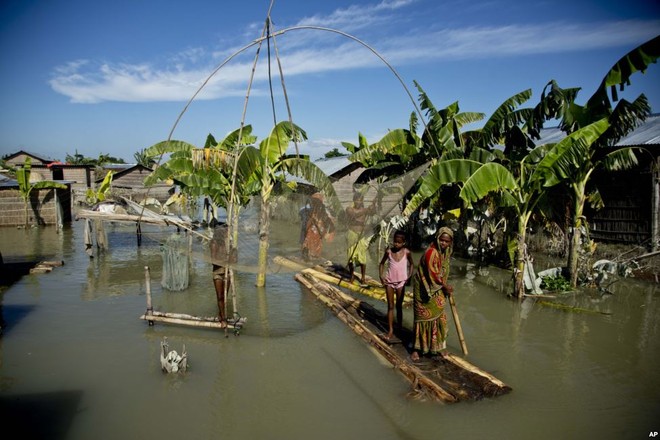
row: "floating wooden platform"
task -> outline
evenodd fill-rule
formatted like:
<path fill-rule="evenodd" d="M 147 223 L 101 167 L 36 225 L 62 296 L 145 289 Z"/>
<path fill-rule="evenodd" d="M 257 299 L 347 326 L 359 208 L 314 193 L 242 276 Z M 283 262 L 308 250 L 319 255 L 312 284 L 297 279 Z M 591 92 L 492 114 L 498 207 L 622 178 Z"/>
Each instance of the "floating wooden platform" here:
<path fill-rule="evenodd" d="M 236 319 L 228 319 L 227 322 L 226 327 L 219 322 L 218 317 L 200 317 L 178 313 L 171 313 L 155 311 L 151 311 L 144 314 L 139 318 L 151 322 L 160 322 L 172 324 L 184 325 L 198 327 L 215 328 L 222 329 L 227 328 L 233 330 L 236 334 L 240 331 L 247 321 L 247 318 L 243 317 Z"/>
<path fill-rule="evenodd" d="M 207 328 L 228 329 L 232 330 L 235 335 L 239 335 L 240 331 L 247 321 L 247 317 L 233 318 L 228 319 L 226 324 L 220 322 L 217 316 L 211 317 L 199 317 L 181 313 L 161 312 L 153 310 L 152 304 L 150 270 L 148 266 L 145 266 L 145 272 L 146 294 L 147 305 L 146 312 L 139 318 L 149 322 L 149 326 L 157 322 L 197 327 Z"/>
<path fill-rule="evenodd" d="M 436 401 L 449 403 L 478 400 L 488 397 L 494 397 L 509 393 L 512 389 L 497 378 L 456 355 L 450 354 L 443 359 L 422 358 L 419 362 L 412 362 L 407 346 L 411 339 L 411 332 L 407 330 L 397 333 L 397 341 L 384 341 L 379 335 L 387 332 L 387 322 L 385 314 L 376 309 L 368 303 L 359 300 L 322 280 L 315 277 L 316 273 L 305 270 L 296 275 L 295 279 L 304 285 L 358 335 L 369 344 L 409 381 L 415 394 L 420 394 Z"/>

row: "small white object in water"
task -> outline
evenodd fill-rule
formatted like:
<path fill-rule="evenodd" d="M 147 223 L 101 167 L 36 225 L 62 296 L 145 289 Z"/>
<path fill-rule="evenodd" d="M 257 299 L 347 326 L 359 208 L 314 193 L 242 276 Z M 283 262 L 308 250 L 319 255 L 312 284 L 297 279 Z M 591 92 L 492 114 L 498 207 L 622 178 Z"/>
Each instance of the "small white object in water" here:
<path fill-rule="evenodd" d="M 181 356 L 175 350 L 169 351 L 169 345 L 167 341 L 167 337 L 164 337 L 161 343 L 161 350 L 160 357 L 162 372 L 175 373 L 180 371 L 185 372 L 187 369 L 187 354 L 184 344 Z"/>

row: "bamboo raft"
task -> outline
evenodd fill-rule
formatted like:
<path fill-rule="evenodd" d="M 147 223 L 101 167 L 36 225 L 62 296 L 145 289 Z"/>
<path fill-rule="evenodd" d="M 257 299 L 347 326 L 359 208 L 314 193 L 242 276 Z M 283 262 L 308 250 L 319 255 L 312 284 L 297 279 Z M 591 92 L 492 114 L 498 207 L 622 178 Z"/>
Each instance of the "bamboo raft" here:
<path fill-rule="evenodd" d="M 402 374 L 411 385 L 413 393 L 439 402 L 448 403 L 479 400 L 488 397 L 495 397 L 509 393 L 513 389 L 489 373 L 480 369 L 457 355 L 449 354 L 443 359 L 431 359 L 423 358 L 418 362 L 412 363 L 405 342 L 411 340 L 411 334 L 408 330 L 395 335 L 400 339 L 396 342 L 387 342 L 377 335 L 383 333 L 387 326 L 386 315 L 369 304 L 359 300 L 321 279 L 316 278 L 316 272 L 305 270 L 295 275 L 295 279 L 308 289 L 334 312 L 336 316 L 372 347 L 398 371 Z"/>
<path fill-rule="evenodd" d="M 310 267 L 303 262 L 280 256 L 274 256 L 273 262 L 282 266 L 301 272 L 313 274 L 315 278 L 322 280 L 330 284 L 349 289 L 353 291 L 379 300 L 385 302 L 387 301 L 385 290 L 381 283 L 367 276 L 367 288 L 356 280 L 350 282 L 350 276 L 343 267 L 337 264 L 333 264 L 317 265 Z M 412 305 L 412 297 L 411 293 L 407 291 L 403 301 L 404 308 Z"/>
<path fill-rule="evenodd" d="M 217 317 L 200 317 L 181 313 L 177 313 L 154 311 L 152 306 L 151 293 L 150 271 L 148 266 L 145 266 L 147 308 L 145 313 L 139 318 L 147 321 L 151 327 L 156 322 L 204 328 L 211 328 L 232 330 L 235 335 L 238 335 L 248 319 L 244 317 L 229 318 L 226 323 L 221 323 Z"/>

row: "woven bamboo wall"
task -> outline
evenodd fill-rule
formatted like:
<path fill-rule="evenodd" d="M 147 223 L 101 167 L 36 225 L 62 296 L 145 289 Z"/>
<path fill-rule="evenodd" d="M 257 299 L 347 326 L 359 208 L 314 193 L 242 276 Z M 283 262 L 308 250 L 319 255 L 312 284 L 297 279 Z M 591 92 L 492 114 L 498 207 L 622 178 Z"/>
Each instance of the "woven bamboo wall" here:
<path fill-rule="evenodd" d="M 28 223 L 31 225 L 55 225 L 57 222 L 57 203 L 59 203 L 62 210 L 64 223 L 71 221 L 71 194 L 70 190 L 40 189 L 42 190 L 33 190 L 30 195 L 31 199 L 28 208 Z M 18 226 L 25 225 L 25 204 L 18 190 L 13 188 L 0 188 L 0 226 Z"/>
<path fill-rule="evenodd" d="M 619 172 L 604 176 L 597 176 L 595 180 L 606 207 L 596 211 L 587 211 L 587 217 L 589 221 L 591 237 L 599 241 L 616 243 L 639 244 L 648 243 L 651 237 L 652 205 L 652 180 L 650 172 Z"/>

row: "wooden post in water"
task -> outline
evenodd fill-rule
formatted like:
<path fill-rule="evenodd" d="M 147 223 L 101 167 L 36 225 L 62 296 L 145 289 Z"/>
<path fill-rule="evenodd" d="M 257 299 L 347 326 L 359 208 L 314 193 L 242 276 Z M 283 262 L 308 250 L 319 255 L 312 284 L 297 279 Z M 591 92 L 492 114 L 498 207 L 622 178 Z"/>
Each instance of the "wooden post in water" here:
<path fill-rule="evenodd" d="M 149 316 L 153 315 L 153 311 L 151 293 L 150 275 L 150 271 L 149 266 L 145 266 L 145 270 L 146 292 L 146 297 L 147 305 L 146 314 Z M 149 326 L 153 326 L 155 321 L 149 320 Z"/>

